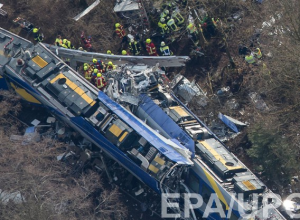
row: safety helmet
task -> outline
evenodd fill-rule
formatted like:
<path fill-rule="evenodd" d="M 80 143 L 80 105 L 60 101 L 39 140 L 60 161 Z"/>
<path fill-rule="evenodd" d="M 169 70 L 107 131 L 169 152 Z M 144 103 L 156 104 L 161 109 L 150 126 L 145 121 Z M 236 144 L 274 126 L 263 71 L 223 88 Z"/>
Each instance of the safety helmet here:
<path fill-rule="evenodd" d="M 36 33 L 40 30 L 38 28 L 33 28 L 33 33 Z"/>
<path fill-rule="evenodd" d="M 188 28 L 192 28 L 194 26 L 191 22 L 187 27 Z"/>
<path fill-rule="evenodd" d="M 107 54 L 111 54 L 111 51 L 109 50 L 107 50 Z"/>
<path fill-rule="evenodd" d="M 83 51 L 83 47 L 79 47 L 78 50 Z"/>
<path fill-rule="evenodd" d="M 169 14 L 169 10 L 165 9 L 164 12 L 165 14 Z"/>
<path fill-rule="evenodd" d="M 84 63 L 84 66 L 88 66 L 88 63 Z"/>
<path fill-rule="evenodd" d="M 126 50 L 122 50 L 122 55 L 127 55 L 127 51 Z"/>
<path fill-rule="evenodd" d="M 132 39 L 131 37 L 130 42 L 133 43 L 134 41 L 133 37 Z"/>
<path fill-rule="evenodd" d="M 151 43 L 151 39 L 147 38 L 149 39 L 146 39 L 146 43 Z"/>
<path fill-rule="evenodd" d="M 112 66 L 113 64 L 110 60 L 108 63 L 109 66 Z"/>
<path fill-rule="evenodd" d="M 93 61 L 93 63 L 97 63 L 97 59 L 94 58 Z"/>
<path fill-rule="evenodd" d="M 166 22 L 165 21 L 165 18 L 161 18 L 160 21 L 162 23 Z"/>
<path fill-rule="evenodd" d="M 66 44 L 67 43 L 67 39 L 63 39 L 63 44 Z"/>
<path fill-rule="evenodd" d="M 101 73 L 97 73 L 97 77 L 101 77 L 103 75 Z"/>
<path fill-rule="evenodd" d="M 161 43 L 161 46 L 165 46 L 165 42 L 163 40 Z"/>
<path fill-rule="evenodd" d="M 84 71 L 88 70 L 88 66 L 84 66 Z"/>
<path fill-rule="evenodd" d="M 96 74 L 98 73 L 98 69 L 96 68 L 92 71 Z"/>
<path fill-rule="evenodd" d="M 120 23 L 116 23 L 115 26 L 117 28 L 121 26 Z"/>

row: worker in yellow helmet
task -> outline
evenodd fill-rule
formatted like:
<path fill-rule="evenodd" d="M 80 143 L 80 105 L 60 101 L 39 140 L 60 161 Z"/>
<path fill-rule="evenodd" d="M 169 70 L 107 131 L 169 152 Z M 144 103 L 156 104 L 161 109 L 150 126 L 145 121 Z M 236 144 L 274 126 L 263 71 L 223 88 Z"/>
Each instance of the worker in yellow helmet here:
<path fill-rule="evenodd" d="M 110 51 L 112 50 L 107 50 L 107 54 L 110 55 L 115 55 Z"/>
<path fill-rule="evenodd" d="M 44 38 L 44 35 L 40 33 L 40 29 L 38 28 L 33 28 L 32 33 L 33 31 L 34 39 L 34 40 L 38 42 L 42 42 Z"/>
<path fill-rule="evenodd" d="M 150 57 L 151 56 L 158 56 L 155 45 L 154 44 L 151 40 L 152 39 L 147 38 L 149 39 L 146 39 L 146 49 Z"/>
<path fill-rule="evenodd" d="M 122 55 L 128 55 L 126 50 L 122 50 Z"/>
<path fill-rule="evenodd" d="M 71 41 L 67 40 L 68 39 L 63 39 L 62 43 L 63 41 L 62 47 L 69 49 L 74 49 L 76 48 L 72 45 Z"/>
<path fill-rule="evenodd" d="M 115 67 L 112 62 L 113 61 L 109 61 L 107 64 L 106 69 L 106 71 L 110 71 L 114 69 L 115 69 Z"/>
<path fill-rule="evenodd" d="M 86 66 L 88 65 L 84 66 L 84 75 L 85 79 L 89 81 L 90 83 L 91 79 L 91 76 L 92 78 L 91 72 L 88 66 Z"/>
<path fill-rule="evenodd" d="M 101 73 L 97 73 L 96 83 L 96 87 L 101 90 L 103 90 L 106 85 L 105 80 L 102 76 L 102 74 Z"/>

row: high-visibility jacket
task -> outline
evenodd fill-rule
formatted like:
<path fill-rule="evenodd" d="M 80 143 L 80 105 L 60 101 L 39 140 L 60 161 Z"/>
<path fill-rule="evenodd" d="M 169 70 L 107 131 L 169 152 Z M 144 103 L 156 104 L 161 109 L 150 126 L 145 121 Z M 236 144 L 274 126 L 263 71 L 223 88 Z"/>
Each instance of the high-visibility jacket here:
<path fill-rule="evenodd" d="M 146 49 L 149 55 L 152 56 L 158 56 L 156 49 L 156 48 L 153 42 L 149 43 L 146 43 Z"/>
<path fill-rule="evenodd" d="M 167 23 L 167 24 L 171 29 L 173 31 L 178 31 L 179 30 L 176 24 L 175 25 L 175 21 L 172 17 Z"/>
<path fill-rule="evenodd" d="M 168 28 L 167 24 L 163 23 L 162 24 L 159 20 L 158 25 L 158 26 L 161 30 L 161 34 L 165 34 L 170 32 L 169 27 Z"/>
<path fill-rule="evenodd" d="M 85 71 L 84 74 L 85 79 L 88 79 L 86 80 L 91 81 L 92 76 L 90 70 L 89 69 Z"/>
<path fill-rule="evenodd" d="M 122 25 L 121 26 L 115 29 L 115 31 L 119 37 L 120 38 L 124 38 L 122 37 L 126 36 L 125 32 Z"/>
<path fill-rule="evenodd" d="M 107 65 L 106 67 L 106 71 L 110 71 L 116 69 L 116 66 L 114 65 Z"/>
<path fill-rule="evenodd" d="M 162 46 L 164 47 L 160 47 L 160 50 L 163 55 L 164 56 L 168 56 L 172 55 L 172 53 L 169 48 L 169 46 Z"/>
<path fill-rule="evenodd" d="M 160 16 L 160 18 L 165 18 L 165 20 L 169 20 L 170 19 L 170 15 L 165 13 L 164 11 L 163 11 Z"/>
<path fill-rule="evenodd" d="M 214 20 L 216 19 L 212 18 L 212 21 L 215 27 L 217 27 L 219 20 L 220 19 Z"/>
<path fill-rule="evenodd" d="M 62 39 L 58 38 L 56 38 L 55 43 L 56 46 L 62 46 L 63 42 Z"/>
<path fill-rule="evenodd" d="M 255 59 L 253 55 L 252 54 L 250 55 L 246 55 L 245 57 L 245 61 L 250 64 L 255 63 Z"/>
<path fill-rule="evenodd" d="M 69 49 L 75 49 L 75 48 L 71 43 L 71 41 L 66 41 L 66 43 L 61 45 L 63 47 Z"/>
<path fill-rule="evenodd" d="M 254 53 L 258 59 L 262 57 L 262 54 L 260 49 L 258 48 L 256 48 L 257 52 L 255 53 Z"/>
<path fill-rule="evenodd" d="M 105 85 L 104 78 L 102 77 L 97 77 L 96 80 L 96 86 L 98 89 L 102 89 Z"/>
<path fill-rule="evenodd" d="M 134 43 L 130 42 L 129 44 L 129 48 L 130 52 L 134 55 L 139 55 L 141 50 L 141 48 L 140 44 L 136 41 L 132 42 Z"/>
<path fill-rule="evenodd" d="M 188 25 L 187 28 L 190 34 L 196 33 L 197 35 L 197 27 L 196 29 L 195 25 Z"/>
<path fill-rule="evenodd" d="M 174 11 L 172 14 L 172 18 L 174 18 L 176 23 L 180 25 L 180 24 L 184 23 L 185 19 L 183 17 L 178 11 Z"/>
<path fill-rule="evenodd" d="M 40 34 L 39 29 L 38 31 L 38 28 L 36 32 L 33 32 L 34 37 L 33 35 L 35 41 L 40 42 L 42 42 L 43 38 L 43 34 Z"/>

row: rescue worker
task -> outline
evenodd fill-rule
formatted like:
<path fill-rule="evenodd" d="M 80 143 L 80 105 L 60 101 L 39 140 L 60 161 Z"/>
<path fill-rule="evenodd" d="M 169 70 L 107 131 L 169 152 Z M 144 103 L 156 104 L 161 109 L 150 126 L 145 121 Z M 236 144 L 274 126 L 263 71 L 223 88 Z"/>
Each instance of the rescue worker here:
<path fill-rule="evenodd" d="M 170 19 L 170 15 L 169 10 L 166 9 L 161 13 L 160 18 L 165 18 L 165 20 L 169 20 Z"/>
<path fill-rule="evenodd" d="M 115 28 L 115 31 L 120 39 L 122 39 L 122 42 L 121 43 L 128 41 L 127 40 L 126 34 L 124 30 L 122 25 L 120 23 L 116 23 L 115 26 L 116 30 Z"/>
<path fill-rule="evenodd" d="M 99 72 L 103 72 L 104 68 L 105 70 L 105 66 L 104 62 L 103 62 L 100 60 L 98 60 L 94 58 L 93 61 L 92 67 L 93 66 L 96 70 L 97 68 Z"/>
<path fill-rule="evenodd" d="M 195 45 L 197 45 L 199 43 L 198 36 L 198 31 L 196 27 L 193 23 L 189 23 L 189 25 L 187 27 L 188 32 L 191 37 L 191 38 Z"/>
<path fill-rule="evenodd" d="M 44 37 L 43 34 L 40 33 L 39 28 L 33 28 L 33 30 L 34 40 L 38 42 L 42 42 Z"/>
<path fill-rule="evenodd" d="M 218 17 L 216 20 L 213 18 L 212 17 L 212 22 L 215 27 L 217 27 L 220 20 L 219 19 Z"/>
<path fill-rule="evenodd" d="M 167 24 L 170 29 L 175 32 L 179 30 L 179 29 L 176 24 L 174 19 L 172 18 L 168 20 Z"/>
<path fill-rule="evenodd" d="M 100 90 L 103 90 L 106 85 L 104 78 L 103 78 L 101 73 L 97 73 L 96 83 L 96 87 Z"/>
<path fill-rule="evenodd" d="M 81 41 L 85 48 L 89 50 L 92 50 L 91 40 L 92 42 L 92 40 L 90 36 L 89 36 L 86 38 L 84 34 L 84 32 L 82 32 L 81 37 Z"/>
<path fill-rule="evenodd" d="M 183 24 L 185 20 L 178 10 L 176 10 L 172 13 L 172 17 L 175 21 L 177 25 L 179 25 Z"/>
<path fill-rule="evenodd" d="M 128 55 L 126 50 L 122 50 L 122 55 Z"/>
<path fill-rule="evenodd" d="M 260 49 L 258 48 L 257 47 L 254 53 L 254 54 L 258 60 L 259 59 L 262 57 L 262 53 Z"/>
<path fill-rule="evenodd" d="M 133 39 L 131 39 L 128 47 L 132 55 L 136 55 L 134 56 L 140 55 L 141 50 L 141 46 L 140 43 Z"/>
<path fill-rule="evenodd" d="M 71 41 L 67 40 L 68 39 L 63 39 L 63 42 L 62 47 L 69 49 L 74 49 L 76 48 L 72 45 Z"/>
<path fill-rule="evenodd" d="M 161 18 L 159 22 L 158 21 L 158 26 L 160 29 L 160 31 L 162 35 L 167 34 L 170 32 L 169 28 L 166 23 L 165 20 L 166 22 L 165 18 Z"/>
<path fill-rule="evenodd" d="M 88 52 L 82 48 L 84 47 L 80 47 L 77 49 L 84 52 Z"/>
<path fill-rule="evenodd" d="M 84 66 L 84 75 L 85 79 L 89 81 L 90 83 L 91 80 L 91 76 L 92 78 L 91 72 L 88 66 Z"/>
<path fill-rule="evenodd" d="M 249 64 L 254 64 L 255 63 L 255 59 L 252 53 L 248 53 L 245 57 L 245 61 Z"/>
<path fill-rule="evenodd" d="M 98 69 L 94 68 L 96 69 L 93 69 L 92 73 L 91 71 L 91 81 L 90 79 L 91 84 L 95 85 L 96 87 L 96 82 L 97 74 L 99 73 Z"/>
<path fill-rule="evenodd" d="M 169 56 L 173 55 L 172 51 L 170 51 L 169 46 L 166 45 L 164 41 L 161 42 L 160 52 L 161 52 L 163 56 Z"/>
<path fill-rule="evenodd" d="M 149 39 L 146 39 L 146 49 L 150 57 L 151 56 L 158 56 L 155 45 L 154 44 L 151 40 L 152 39 L 147 38 Z"/>
<path fill-rule="evenodd" d="M 106 69 L 106 71 L 110 71 L 115 69 L 115 67 L 111 61 L 110 60 L 107 64 Z"/>
<path fill-rule="evenodd" d="M 62 47 L 63 41 L 61 35 L 58 35 L 55 41 L 55 46 L 57 46 Z"/>
<path fill-rule="evenodd" d="M 113 54 L 112 54 L 111 50 L 107 50 L 107 54 L 111 55 L 115 55 Z"/>

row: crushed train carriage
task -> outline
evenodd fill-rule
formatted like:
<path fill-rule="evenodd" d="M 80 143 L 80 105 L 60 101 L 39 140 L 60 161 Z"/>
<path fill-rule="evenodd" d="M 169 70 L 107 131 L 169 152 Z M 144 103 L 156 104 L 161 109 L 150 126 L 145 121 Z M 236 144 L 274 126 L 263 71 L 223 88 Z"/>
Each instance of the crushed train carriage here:
<path fill-rule="evenodd" d="M 179 85 L 167 85 L 164 73 L 158 67 L 150 68 L 145 65 L 125 65 L 107 75 L 110 83 L 104 92 L 99 91 L 49 50 L 42 44 L 33 45 L 32 43 L 5 30 L 0 29 L 0 84 L 3 89 L 7 85 L 27 101 L 36 104 L 43 105 L 55 116 L 68 125 L 96 147 L 102 150 L 111 158 L 116 161 L 138 179 L 157 193 L 185 192 L 201 194 L 205 203 L 191 217 L 195 219 L 203 213 L 210 195 L 216 192 L 228 219 L 238 219 L 244 214 L 254 213 L 253 217 L 257 219 L 285 219 L 276 208 L 270 208 L 263 216 L 263 210 L 255 211 L 255 206 L 261 207 L 271 201 L 261 201 L 258 205 L 252 195 L 257 193 L 266 198 L 278 199 L 250 170 L 229 151 L 226 147 L 173 93 L 172 89 Z M 217 213 L 210 213 L 208 219 L 222 219 Z M 238 201 L 236 193 L 244 193 L 242 201 Z M 247 205 L 241 203 L 247 200 Z"/>

